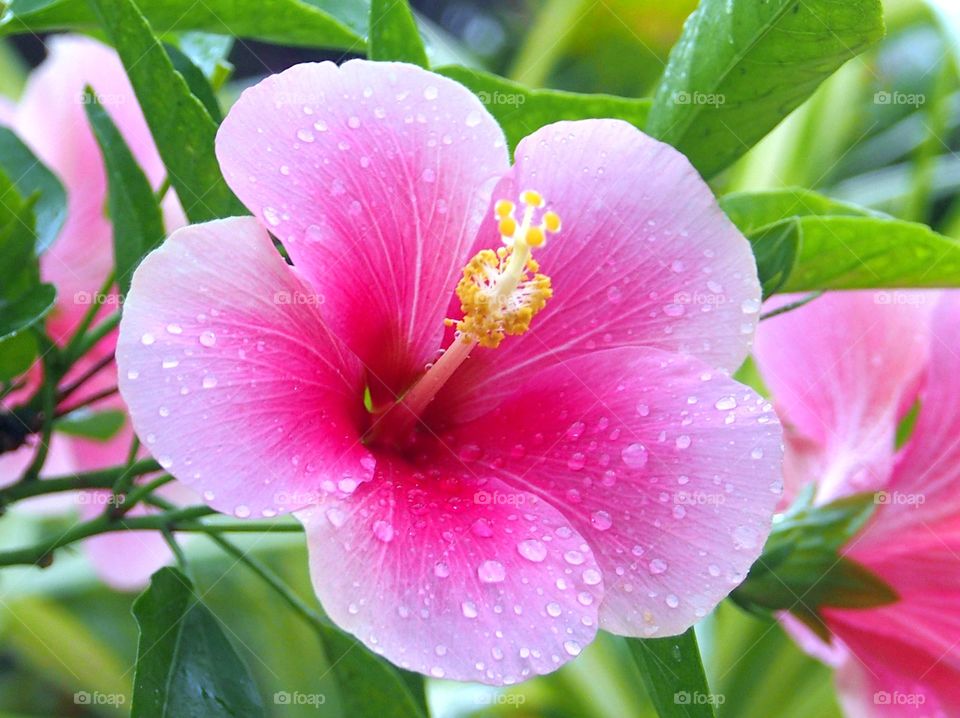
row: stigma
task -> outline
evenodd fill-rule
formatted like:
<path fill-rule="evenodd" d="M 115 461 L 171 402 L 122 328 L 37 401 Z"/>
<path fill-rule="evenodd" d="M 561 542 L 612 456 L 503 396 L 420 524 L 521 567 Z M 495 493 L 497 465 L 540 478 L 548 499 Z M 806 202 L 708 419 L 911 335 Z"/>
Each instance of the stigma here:
<path fill-rule="evenodd" d="M 543 197 L 535 190 L 526 190 L 520 194 L 520 208 L 512 201 L 501 199 L 494 204 L 494 211 L 503 245 L 495 251 L 490 249 L 482 250 L 467 263 L 456 289 L 464 316 L 460 321 L 447 320 L 448 325 L 456 325 L 461 341 L 490 348 L 497 348 L 507 335 L 520 335 L 528 330 L 535 315 L 543 309 L 552 295 L 551 279 L 540 272 L 538 263 L 533 259 L 533 251 L 546 245 L 548 235 L 560 232 L 561 222 L 557 213 L 546 209 Z"/>

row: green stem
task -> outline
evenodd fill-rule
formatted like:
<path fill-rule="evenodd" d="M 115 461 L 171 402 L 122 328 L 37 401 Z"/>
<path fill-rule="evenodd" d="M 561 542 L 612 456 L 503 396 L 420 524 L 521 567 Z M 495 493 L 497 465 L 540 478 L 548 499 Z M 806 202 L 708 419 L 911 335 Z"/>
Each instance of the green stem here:
<path fill-rule="evenodd" d="M 760 320 L 763 321 L 799 308 L 819 297 L 825 292 L 821 291 L 816 291 L 798 300 L 782 306 L 761 315 Z"/>
<path fill-rule="evenodd" d="M 120 311 L 116 311 L 108 316 L 93 329 L 80 339 L 74 347 L 69 346 L 64 352 L 65 362 L 64 373 L 78 359 L 83 356 L 89 351 L 102 339 L 114 329 L 116 328 L 120 321 L 121 316 Z"/>
<path fill-rule="evenodd" d="M 54 376 L 55 352 L 51 354 L 51 346 L 43 346 L 48 343 L 44 340 L 41 344 L 43 351 L 43 365 L 44 369 L 43 384 L 40 389 L 40 396 L 42 421 L 36 453 L 32 462 L 25 472 L 21 480 L 23 482 L 31 483 L 38 479 L 46 460 L 49 450 L 55 416 L 56 396 L 56 385 L 59 379 Z"/>
<path fill-rule="evenodd" d="M 84 315 L 64 350 L 64 354 L 68 362 L 67 366 L 62 367 L 62 372 L 66 374 L 66 371 L 76 358 L 83 355 L 83 352 L 78 352 L 78 348 L 83 342 L 86 334 L 101 306 L 99 299 L 107 294 L 114 282 L 114 272 L 111 271 L 95 297 L 92 298 L 91 305 Z"/>
<path fill-rule="evenodd" d="M 152 494 L 156 489 L 174 480 L 172 476 L 164 474 L 143 485 L 138 486 L 127 493 L 124 501 L 108 508 L 108 512 L 114 517 L 118 518 L 123 516 L 141 501 Z"/>
<path fill-rule="evenodd" d="M 105 533 L 129 530 L 163 530 L 180 531 L 180 521 L 188 524 L 194 520 L 216 512 L 206 506 L 195 506 L 154 515 L 116 518 L 103 514 L 89 521 L 77 525 L 54 539 L 41 542 L 33 546 L 9 551 L 0 552 L 0 566 L 21 565 L 49 566 L 52 561 L 55 550 L 93 536 Z"/>
<path fill-rule="evenodd" d="M 21 481 L 0 491 L 0 508 L 20 500 L 37 496 L 83 489 L 111 488 L 124 473 L 128 472 L 134 477 L 160 470 L 159 464 L 154 459 L 146 459 L 135 463 L 128 467 L 118 467 L 60 477 L 53 477 L 38 481 Z"/>
<path fill-rule="evenodd" d="M 330 629 L 330 624 L 300 598 L 275 574 L 261 562 L 227 540 L 214 534 L 209 537 L 226 552 L 245 565 L 280 595 L 291 608 L 316 630 L 324 633 Z"/>

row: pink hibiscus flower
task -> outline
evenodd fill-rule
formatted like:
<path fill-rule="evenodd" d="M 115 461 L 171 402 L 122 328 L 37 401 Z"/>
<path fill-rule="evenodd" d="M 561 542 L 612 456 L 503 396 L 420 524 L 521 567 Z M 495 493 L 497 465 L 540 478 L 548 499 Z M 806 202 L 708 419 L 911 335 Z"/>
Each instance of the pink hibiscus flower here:
<path fill-rule="evenodd" d="M 804 648 L 838 668 L 838 689 L 850 716 L 960 716 L 960 620 L 955 609 L 960 599 L 960 382 L 960 294 L 858 292 L 826 295 L 797 310 L 762 323 L 755 354 L 787 428 L 786 474 L 789 487 L 817 482 L 820 503 L 861 491 L 878 491 L 878 507 L 869 524 L 844 551 L 886 581 L 899 596 L 898 602 L 869 610 L 823 609 L 823 618 L 834 638 L 829 647 L 793 619 L 785 623 Z M 919 400 L 919 413 L 909 439 L 897 449 L 897 427 Z"/>
<path fill-rule="evenodd" d="M 501 130 L 477 99 L 461 85 L 411 65 L 355 61 L 298 65 L 247 90 L 228 114 L 217 137 L 217 151 L 227 182 L 256 217 L 227 219 L 179 229 L 137 269 L 117 345 L 122 388 L 136 428 L 160 462 L 214 507 L 244 518 L 296 510 L 306 527 L 313 584 L 330 618 L 396 664 L 432 675 L 504 685 L 553 670 L 580 652 L 600 627 L 632 637 L 677 634 L 703 616 L 740 581 L 762 547 L 779 492 L 781 431 L 769 404 L 728 376 L 747 354 L 758 317 L 760 291 L 751 250 L 683 156 L 619 120 L 560 122 L 538 130 L 520 144 L 511 168 Z M 283 243 L 293 267 L 277 252 L 268 231 Z"/>
<path fill-rule="evenodd" d="M 100 150 L 88 123 L 83 103 L 84 86 L 90 83 L 155 187 L 161 184 L 165 171 L 120 60 L 112 49 L 90 39 L 72 36 L 58 36 L 49 41 L 49 57 L 31 74 L 19 103 L 3 109 L 0 121 L 9 126 L 59 178 L 66 189 L 68 206 L 65 224 L 55 241 L 40 257 L 42 279 L 57 286 L 57 303 L 45 323 L 51 338 L 62 347 L 72 336 L 113 267 L 112 224 L 104 214 L 107 192 L 106 177 Z M 153 571 L 168 562 L 171 555 L 164 540 L 155 532 L 137 532 L 128 534 L 112 534 L 90 539 L 84 543 L 99 575 L 114 588 L 133 589 L 143 586 Z M 106 468 L 125 462 L 133 432 L 127 424 L 116 436 L 104 442 L 55 434 L 44 473 L 48 476 Z M 115 362 L 109 362 L 63 403 L 60 410 L 66 410 L 117 384 Z M 66 375 L 64 386 L 87 373 L 115 351 L 117 332 L 106 337 Z M 0 486 L 14 482 L 33 459 L 34 447 L 27 446 L 0 456 Z M 71 497 L 71 502 L 86 518 L 104 510 L 103 496 L 94 491 Z M 4 401 L 9 407 L 28 398 L 42 379 L 38 365 L 31 371 L 26 388 Z M 184 216 L 172 192 L 163 205 L 168 228 L 184 224 Z M 97 403 L 97 408 L 125 408 L 117 396 Z M 115 295 L 105 298 L 101 318 L 117 307 Z M 55 503 L 60 510 L 68 506 L 62 502 Z"/>

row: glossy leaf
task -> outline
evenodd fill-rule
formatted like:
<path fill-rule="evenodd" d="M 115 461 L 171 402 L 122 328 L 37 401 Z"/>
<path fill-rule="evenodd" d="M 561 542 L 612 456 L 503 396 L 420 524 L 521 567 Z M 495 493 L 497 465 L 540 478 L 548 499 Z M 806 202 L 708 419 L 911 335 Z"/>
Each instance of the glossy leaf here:
<path fill-rule="evenodd" d="M 877 507 L 873 493 L 849 496 L 822 506 L 812 506 L 812 491 L 808 488 L 774 527 L 761 556 L 751 569 L 747 578 L 731 595 L 736 602 L 749 610 L 790 610 L 819 634 L 825 635 L 825 629 L 818 616 L 820 607 L 865 608 L 888 604 L 896 600 L 897 595 L 886 583 L 862 566 L 840 555 L 843 548 L 863 527 Z"/>
<path fill-rule="evenodd" d="M 89 87 L 86 93 L 86 112 L 102 153 L 108 181 L 108 209 L 113 225 L 113 243 L 116 271 L 116 280 L 122 294 L 128 291 L 133 272 L 146 254 L 160 243 L 164 237 L 164 226 L 161 210 L 148 180 L 106 110 L 96 100 Z"/>
<path fill-rule="evenodd" d="M 413 694 L 410 676 L 402 678 L 397 669 L 378 656 L 372 653 L 354 638 L 332 627 L 319 631 L 329 663 L 335 675 L 341 702 L 344 707 L 344 715 L 353 718 L 423 718 L 427 715 L 422 697 L 422 679 L 420 680 L 419 699 Z"/>
<path fill-rule="evenodd" d="M 29 332 L 22 332 L 0 342 L 0 382 L 12 380 L 27 371 L 33 363 L 38 353 L 38 348 L 35 336 Z"/>
<path fill-rule="evenodd" d="M 54 423 L 55 430 L 69 435 L 101 441 L 105 441 L 115 436 L 124 424 L 125 420 L 125 413 L 121 410 L 92 411 L 85 408 L 70 413 Z"/>
<path fill-rule="evenodd" d="M 35 249 L 37 253 L 42 252 L 54 242 L 66 219 L 67 200 L 65 191 L 60 181 L 46 166 L 42 164 L 25 144 L 8 128 L 0 126 L 0 167 L 13 182 L 19 194 L 24 198 L 37 194 L 34 210 L 37 239 Z"/>
<path fill-rule="evenodd" d="M 188 578 L 175 568 L 163 568 L 153 575 L 150 586 L 134 603 L 133 612 L 140 629 L 131 718 L 261 718 L 266 712 L 248 669 L 235 651 L 217 619 L 198 599 Z"/>
<path fill-rule="evenodd" d="M 414 18 L 407 0 L 371 0 L 368 45 L 368 56 L 370 60 L 400 61 L 428 67 L 427 55 Z"/>
<path fill-rule="evenodd" d="M 644 684 L 660 718 L 713 718 L 715 714 L 714 707 L 718 699 L 709 690 L 694 630 L 690 628 L 681 635 L 654 639 L 626 639 L 640 671 Z"/>
<path fill-rule="evenodd" d="M 647 128 L 651 134 L 679 148 L 706 177 L 713 176 L 741 156 L 813 93 L 820 83 L 849 60 L 884 35 L 881 0 L 767 0 L 702 0 L 686 23 L 681 37 L 671 52 L 666 69 L 657 89 Z"/>
<path fill-rule="evenodd" d="M 36 239 L 33 208 L 36 193 L 27 202 L 21 198 L 13 183 L 4 173 L 0 171 L 0 341 L 5 340 L 32 326 L 43 318 L 53 307 L 56 297 L 56 291 L 52 285 L 40 283 L 38 263 L 35 252 Z"/>
<path fill-rule="evenodd" d="M 258 0 L 205 0 L 199 3 L 188 0 L 143 0 L 136 5 L 158 33 L 194 30 L 249 38 L 292 45 L 338 48 L 362 51 L 364 44 L 361 35 L 323 9 L 324 4 L 334 5 L 338 3 L 306 2 L 299 0 L 272 0 L 268 4 Z M 12 0 L 0 24 L 0 34 L 35 33 L 56 30 L 88 30 L 98 27 L 98 15 L 85 0 Z"/>
<path fill-rule="evenodd" d="M 223 180 L 214 152 L 214 140 L 218 126 L 198 98 L 192 94 L 182 75 L 178 73 L 161 45 L 154 36 L 150 27 L 131 0 L 91 0 L 126 69 L 159 151 L 184 210 L 191 222 L 201 222 L 216 218 L 246 214 L 245 210 Z"/>
<path fill-rule="evenodd" d="M 437 67 L 435 71 L 459 82 L 473 91 L 481 100 L 503 129 L 511 152 L 523 138 L 545 125 L 562 120 L 575 120 L 593 118 L 612 118 L 624 120 L 642 129 L 646 123 L 651 101 L 647 99 L 632 99 L 600 94 L 584 94 L 550 90 L 534 90 L 492 74 L 456 65 Z"/>
<path fill-rule="evenodd" d="M 797 292 L 840 289 L 960 288 L 960 242 L 939 234 L 922 224 L 903 221 L 847 203 L 839 202 L 806 190 L 786 190 L 774 192 L 728 195 L 720 204 L 753 244 L 765 297 L 776 292 Z"/>
<path fill-rule="evenodd" d="M 188 86 L 191 93 L 199 99 L 210 116 L 218 124 L 222 122 L 223 116 L 217 99 L 206 77 L 201 69 L 195 65 L 189 57 L 175 46 L 168 44 L 164 44 L 164 48 L 173 65 L 174 69 L 182 75 Z"/>

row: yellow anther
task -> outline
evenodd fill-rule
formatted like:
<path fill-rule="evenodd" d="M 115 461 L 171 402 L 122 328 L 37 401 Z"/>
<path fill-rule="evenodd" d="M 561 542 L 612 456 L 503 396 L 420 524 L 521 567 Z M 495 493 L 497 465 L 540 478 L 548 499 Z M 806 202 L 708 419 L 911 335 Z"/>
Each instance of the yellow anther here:
<path fill-rule="evenodd" d="M 542 220 L 543 225 L 546 230 L 551 233 L 556 233 L 560 231 L 561 225 L 561 221 L 559 215 L 552 211 L 548 211 L 544 213 Z"/>
<path fill-rule="evenodd" d="M 543 229 L 539 227 L 530 227 L 527 231 L 525 237 L 525 241 L 528 246 L 534 248 L 542 246 L 545 241 L 545 235 Z"/>
<path fill-rule="evenodd" d="M 499 221 L 499 230 L 501 235 L 505 237 L 513 237 L 517 230 L 517 223 L 515 219 L 511 217 L 505 217 Z"/>
<path fill-rule="evenodd" d="M 541 194 L 533 190 L 524 190 L 520 196 L 521 202 L 531 207 L 539 208 L 539 207 L 543 206 L 544 201 Z"/>
<path fill-rule="evenodd" d="M 515 204 L 508 200 L 501 199 L 496 202 L 495 207 L 495 215 L 500 219 L 510 216 L 515 210 Z"/>

